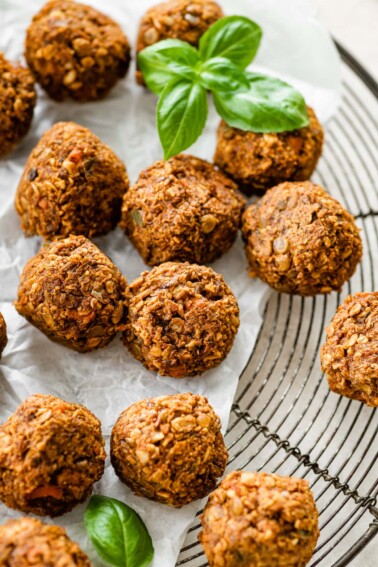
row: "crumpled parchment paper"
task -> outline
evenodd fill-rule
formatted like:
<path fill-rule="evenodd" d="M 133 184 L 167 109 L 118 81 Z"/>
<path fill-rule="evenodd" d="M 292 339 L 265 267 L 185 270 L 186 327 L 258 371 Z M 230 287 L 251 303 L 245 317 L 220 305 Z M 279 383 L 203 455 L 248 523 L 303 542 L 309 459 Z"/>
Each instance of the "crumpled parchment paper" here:
<path fill-rule="evenodd" d="M 199 378 L 179 380 L 159 377 L 145 370 L 123 347 L 118 337 L 106 348 L 87 354 L 78 354 L 52 342 L 17 314 L 12 304 L 15 298 L 20 273 L 27 260 L 39 250 L 40 238 L 24 239 L 13 204 L 15 190 L 28 155 L 44 131 L 57 121 L 72 120 L 89 127 L 125 161 L 132 182 L 136 181 L 139 172 L 161 157 L 162 153 L 155 126 L 156 96 L 135 85 L 132 66 L 127 78 L 118 84 L 104 101 L 82 104 L 72 102 L 54 103 L 40 89 L 32 128 L 17 150 L 0 162 L 0 308 L 7 322 L 9 341 L 0 364 L 0 422 L 4 421 L 29 394 L 48 393 L 86 405 L 101 419 L 107 442 L 113 425 L 121 411 L 132 403 L 143 398 L 189 391 L 206 395 L 221 418 L 225 430 L 239 378 L 254 346 L 269 288 L 260 282 L 250 280 L 247 275 L 245 258 L 240 238 L 226 256 L 214 263 L 213 268 L 222 274 L 237 296 L 241 312 L 241 326 L 231 354 L 221 366 Z M 257 21 L 264 29 L 263 43 L 253 68 L 286 78 L 300 89 L 323 122 L 332 116 L 338 105 L 340 89 L 340 76 L 338 55 L 326 30 L 318 21 L 314 10 L 308 0 L 220 0 L 226 14 L 244 14 Z M 188 528 L 199 506 L 198 501 L 178 511 L 133 495 L 115 476 L 108 459 L 104 476 L 94 491 L 125 501 L 142 516 L 152 536 L 155 549 L 154 567 L 173 567 Z M 25 30 L 32 16 L 44 2 L 40 0 L 0 0 L 0 48 L 8 58 L 16 60 L 22 58 Z M 96 240 L 96 244 L 113 259 L 130 282 L 145 269 L 144 263 L 119 229 L 104 237 Z M 156 2 L 148 0 L 88 0 L 93 5 L 118 20 L 134 45 L 139 19 L 145 10 Z M 83 524 L 84 504 L 58 520 L 88 553 L 95 565 L 101 565 L 86 535 Z M 206 129 L 201 138 L 189 152 L 211 161 L 215 146 L 215 132 L 219 118 L 211 108 Z M 19 515 L 0 504 L 0 522 Z"/>

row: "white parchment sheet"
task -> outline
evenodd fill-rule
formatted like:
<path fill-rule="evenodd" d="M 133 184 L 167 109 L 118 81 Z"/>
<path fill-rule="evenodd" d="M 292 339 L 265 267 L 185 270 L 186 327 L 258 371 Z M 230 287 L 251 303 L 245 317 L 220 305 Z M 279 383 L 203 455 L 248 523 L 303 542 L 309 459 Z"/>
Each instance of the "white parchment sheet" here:
<path fill-rule="evenodd" d="M 239 377 L 253 349 L 268 291 L 265 285 L 247 277 L 243 248 L 240 239 L 228 254 L 212 265 L 225 278 L 237 297 L 241 312 L 241 326 L 231 354 L 221 366 L 199 378 L 179 380 L 159 377 L 145 370 L 123 347 L 118 337 L 106 348 L 87 354 L 79 354 L 52 342 L 18 315 L 11 303 L 15 299 L 20 273 L 25 263 L 40 248 L 40 239 L 24 239 L 13 204 L 15 191 L 28 154 L 44 132 L 54 123 L 61 120 L 73 120 L 90 128 L 125 161 L 132 183 L 140 171 L 162 157 L 162 153 L 155 125 L 156 96 L 135 85 L 132 66 L 127 78 L 118 84 L 103 102 L 81 104 L 73 102 L 55 103 L 38 89 L 38 102 L 31 130 L 18 149 L 0 163 L 0 308 L 7 322 L 9 339 L 0 367 L 0 422 L 4 421 L 29 394 L 47 393 L 87 405 L 101 420 L 107 441 L 113 424 L 122 410 L 137 400 L 158 395 L 189 391 L 206 395 L 226 426 Z M 286 78 L 300 88 L 323 122 L 328 120 L 336 110 L 339 101 L 340 77 L 338 56 L 327 32 L 317 20 L 315 13 L 308 0 L 220 0 L 226 14 L 246 15 L 255 20 L 264 28 L 264 39 L 254 67 Z M 146 523 L 153 539 L 155 550 L 154 567 L 173 567 L 188 528 L 200 504 L 194 503 L 178 511 L 133 495 L 130 490 L 119 482 L 108 461 L 104 478 L 95 486 L 95 491 L 123 500 L 137 510 Z M 10 60 L 22 58 L 25 30 L 32 16 L 44 2 L 40 0 L 0 0 L 0 48 Z M 113 260 L 130 282 L 145 269 L 143 262 L 119 229 L 95 242 Z M 119 21 L 133 44 L 141 14 L 155 2 L 148 0 L 88 0 L 91 4 Z M 85 534 L 82 505 L 56 522 L 66 527 L 71 537 L 75 538 L 89 555 L 95 565 L 101 565 Z M 219 118 L 211 108 L 206 130 L 190 152 L 211 161 L 215 146 L 215 131 Z M 0 504 L 0 522 L 19 515 Z"/>

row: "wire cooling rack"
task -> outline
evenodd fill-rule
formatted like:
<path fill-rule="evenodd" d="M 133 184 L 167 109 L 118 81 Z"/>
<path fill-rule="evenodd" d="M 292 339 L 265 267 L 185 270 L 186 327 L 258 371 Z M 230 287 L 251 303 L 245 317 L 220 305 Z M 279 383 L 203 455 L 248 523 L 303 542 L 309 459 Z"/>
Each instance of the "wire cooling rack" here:
<path fill-rule="evenodd" d="M 264 321 L 254 349 L 241 377 L 226 436 L 230 454 L 228 469 L 262 470 L 285 475 L 300 476 L 309 480 L 317 502 L 321 534 L 310 566 L 341 567 L 348 565 L 378 532 L 378 471 L 377 458 L 378 436 L 378 412 L 362 404 L 331 393 L 320 370 L 319 349 L 324 340 L 324 330 L 339 305 L 350 292 L 378 290 L 378 181 L 377 147 L 378 85 L 345 49 L 338 45 L 343 62 L 344 95 L 341 109 L 327 129 L 325 147 L 314 180 L 324 186 L 354 214 L 361 229 L 364 242 L 363 262 L 341 294 L 303 298 L 272 293 L 264 314 Z M 197 538 L 200 527 L 198 515 L 189 532 L 177 564 L 186 567 L 206 567 L 207 562 Z"/>

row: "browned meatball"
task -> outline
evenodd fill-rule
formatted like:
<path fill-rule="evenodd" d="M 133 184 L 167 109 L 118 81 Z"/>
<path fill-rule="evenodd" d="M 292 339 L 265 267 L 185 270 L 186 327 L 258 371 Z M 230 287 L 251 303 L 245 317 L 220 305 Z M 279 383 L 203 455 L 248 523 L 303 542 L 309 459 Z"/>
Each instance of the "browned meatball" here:
<path fill-rule="evenodd" d="M 125 167 L 113 151 L 88 129 L 72 122 L 59 122 L 45 133 L 30 155 L 17 190 L 15 203 L 16 209 L 21 219 L 21 225 L 26 236 L 39 235 L 49 240 L 59 236 L 68 236 L 72 233 L 91 237 L 105 234 L 114 229 L 120 219 L 122 199 L 129 186 L 128 178 Z"/>
<path fill-rule="evenodd" d="M 312 557 L 319 536 L 318 523 L 318 514 L 312 493 L 306 480 L 269 474 L 262 472 L 253 472 L 234 471 L 227 476 L 210 496 L 201 519 L 203 530 L 198 536 L 204 547 L 210 567 L 304 567 Z"/>
<path fill-rule="evenodd" d="M 2 314 L 0 312 L 0 360 L 3 351 L 7 343 L 7 328 L 6 323 Z"/>
<path fill-rule="evenodd" d="M 127 38 L 118 24 L 112 19 L 90 6 L 69 0 L 52 0 L 45 5 L 33 18 L 27 30 L 25 46 L 25 56 L 28 64 L 39 83 L 53 99 L 60 101 L 70 97 L 79 101 L 88 101 L 100 99 L 115 85 L 118 80 L 126 75 L 130 61 L 130 46 Z"/>
<path fill-rule="evenodd" d="M 156 501 L 175 507 L 180 507 L 204 496 L 214 489 L 227 464 L 228 455 L 221 432 L 220 419 L 203 396 L 186 393 L 147 399 L 133 404 L 120 415 L 112 431 L 111 444 L 111 461 L 119 478 L 136 493 Z"/>
<path fill-rule="evenodd" d="M 94 483 L 100 479 L 104 471 L 105 453 L 100 421 L 84 406 L 64 401 L 54 396 L 37 394 L 26 399 L 17 410 L 0 428 L 0 500 L 9 507 L 28 513 L 40 515 L 58 516 L 67 512 L 90 496 Z"/>
<path fill-rule="evenodd" d="M 256 133 L 237 129 L 229 126 L 222 121 L 218 130 L 218 142 L 214 158 L 214 162 L 237 182 L 242 190 L 247 194 L 263 191 L 285 181 L 300 181 L 309 179 L 315 169 L 322 151 L 324 132 L 312 109 L 308 107 L 310 126 L 297 130 L 279 133 Z"/>
<path fill-rule="evenodd" d="M 353 216 L 349 213 L 321 187 L 310 182 L 287 182 L 270 189 L 259 201 L 247 208 L 243 216 L 242 229 L 251 276 L 261 278 L 277 291 L 308 296 L 328 293 L 334 290 L 339 290 L 346 281 L 351 278 L 362 256 L 362 244 L 359 230 L 355 224 Z"/>
<path fill-rule="evenodd" d="M 169 0 L 169 1 L 158 4 L 148 9 L 141 21 L 139 29 L 136 47 L 137 54 L 145 48 L 164 39 L 179 39 L 187 42 L 197 47 L 200 39 L 200 38 L 209 27 L 219 19 L 223 17 L 223 12 L 220 6 L 215 2 L 211 0 Z M 142 73 L 138 70 L 136 74 L 136 79 L 139 84 L 144 84 Z"/>
<path fill-rule="evenodd" d="M 203 264 L 212 262 L 231 247 L 237 235 L 245 200 L 238 192 L 235 184 L 206 161 L 187 155 L 180 155 L 167 161 L 159 161 L 141 173 L 137 182 L 124 196 L 122 211 L 122 227 L 148 265 L 156 265 L 170 260 L 195 262 Z"/>
<path fill-rule="evenodd" d="M 34 80 L 29 70 L 19 65 L 15 66 L 5 59 L 4 55 L 0 51 L 0 157 L 8 153 L 18 144 L 28 131 L 32 121 L 34 108 L 36 101 L 36 95 L 34 87 Z"/>
<path fill-rule="evenodd" d="M 123 339 L 124 343 L 134 356 L 143 363 L 147 369 L 175 378 L 195 376 L 219 365 L 231 350 L 239 325 L 239 308 L 234 295 L 221 276 L 209 268 L 193 264 L 168 262 L 156 267 L 149 272 L 145 272 L 130 285 L 129 317 Z"/>
<path fill-rule="evenodd" d="M 91 567 L 90 561 L 77 544 L 68 537 L 66 531 L 62 527 L 45 524 L 36 519 L 23 517 L 16 520 L 10 520 L 0 527 L 0 565 L 10 567 L 40 567 L 44 566 L 69 567 Z"/>
<path fill-rule="evenodd" d="M 331 390 L 344 396 L 361 401 L 372 407 L 378 407 L 378 292 L 369 292 L 367 293 L 357 293 L 353 296 L 348 296 L 344 302 L 339 306 L 337 311 L 326 331 L 326 341 L 321 350 L 321 357 L 322 369 L 326 374 Z"/>
<path fill-rule="evenodd" d="M 39 253 L 28 262 L 22 273 L 15 307 L 20 314 L 51 339 L 80 352 L 87 352 L 107 345 L 118 331 L 123 331 L 126 327 L 125 323 L 127 316 L 127 282 L 115 265 L 92 243 L 83 236 L 73 236 L 44 246 Z"/>

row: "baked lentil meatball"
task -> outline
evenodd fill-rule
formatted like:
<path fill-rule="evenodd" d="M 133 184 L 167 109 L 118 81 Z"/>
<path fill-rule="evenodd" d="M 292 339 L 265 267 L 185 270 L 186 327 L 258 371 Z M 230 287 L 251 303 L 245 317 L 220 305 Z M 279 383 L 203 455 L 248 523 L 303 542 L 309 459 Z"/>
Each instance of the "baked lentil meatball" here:
<path fill-rule="evenodd" d="M 242 190 L 248 194 L 255 192 L 263 192 L 269 188 L 285 181 L 300 181 L 309 179 L 315 169 L 322 150 L 324 135 L 323 130 L 312 109 L 308 108 L 310 122 L 309 126 L 296 130 L 278 133 L 256 133 L 237 129 L 229 126 L 223 120 L 219 126 L 217 147 L 214 157 L 214 162 L 237 182 Z"/>
<path fill-rule="evenodd" d="M 227 464 L 228 453 L 221 432 L 221 422 L 205 397 L 188 393 L 147 399 L 137 402 L 122 412 L 113 429 L 111 439 L 111 461 L 119 478 L 136 493 L 156 501 L 175 507 L 180 507 L 204 496 L 214 489 Z"/>
<path fill-rule="evenodd" d="M 229 249 L 232 245 L 237 235 L 245 200 L 238 192 L 235 184 L 208 162 L 188 155 L 179 155 L 167 161 L 158 161 L 141 174 L 136 184 L 124 195 L 121 226 L 148 265 L 156 265 L 170 260 L 196 262 L 201 264 L 210 263 Z"/>
<path fill-rule="evenodd" d="M 123 335 L 123 342 L 137 360 L 141 361 L 147 369 L 163 375 L 179 378 L 198 375 L 219 365 L 231 350 L 239 325 L 239 308 L 234 295 L 221 276 L 208 267 L 193 264 L 168 262 L 154 268 L 149 272 L 145 272 L 130 284 L 129 316 L 126 329 Z"/>
<path fill-rule="evenodd" d="M 82 102 L 96 100 L 105 96 L 118 80 L 126 75 L 130 61 L 130 46 L 127 38 L 118 24 L 112 19 L 90 6 L 69 0 L 52 0 L 46 4 L 33 18 L 27 30 L 25 46 L 25 56 L 28 64 L 37 80 L 51 98 L 60 101 L 70 97 Z"/>
<path fill-rule="evenodd" d="M 378 292 L 361 292 L 347 298 L 339 307 L 326 331 L 326 341 L 321 350 L 321 357 L 322 369 L 326 374 L 331 390 L 344 396 L 361 401 L 372 407 L 378 407 Z"/>
<path fill-rule="evenodd" d="M 83 236 L 71 236 L 63 240 L 57 241 L 43 247 L 38 254 L 27 263 L 21 275 L 15 307 L 20 314 L 52 340 L 80 352 L 87 352 L 106 346 L 114 337 L 116 333 L 126 328 L 125 322 L 127 317 L 127 282 L 116 266 L 92 243 Z"/>
<path fill-rule="evenodd" d="M 198 46 L 200 38 L 210 26 L 224 15 L 220 6 L 215 2 L 211 0 L 169 0 L 169 1 L 158 4 L 148 9 L 141 21 L 138 33 L 136 48 L 137 54 L 145 48 L 164 39 L 179 39 L 189 43 L 194 46 Z M 136 77 L 138 84 L 144 84 L 143 77 L 141 71 L 137 69 Z"/>
<path fill-rule="evenodd" d="M 251 276 L 260 278 L 280 292 L 310 296 L 328 293 L 334 290 L 339 290 L 346 281 L 351 278 L 362 256 L 362 244 L 359 232 L 352 215 L 346 211 L 340 203 L 334 199 L 321 187 L 308 182 L 286 182 L 271 189 L 258 201 L 246 209 L 242 221 L 242 230 Z"/>
<path fill-rule="evenodd" d="M 28 158 L 16 195 L 15 206 L 21 220 L 21 225 L 26 236 L 39 235 L 48 240 L 72 234 L 77 234 L 92 237 L 105 234 L 114 229 L 120 219 L 122 199 L 129 186 L 128 176 L 124 165 L 110 148 L 88 129 L 72 122 L 62 122 L 56 124 L 44 134 Z"/>
<path fill-rule="evenodd" d="M 36 519 L 23 517 L 16 520 L 11 520 L 0 526 L 0 565 L 10 567 L 38 567 L 45 566 L 68 567 L 91 567 L 90 561 L 77 544 L 70 539 L 62 527 L 45 524 Z"/>
<path fill-rule="evenodd" d="M 37 394 L 26 399 L 6 422 L 0 426 L 0 500 L 9 507 L 30 514 L 56 516 L 66 513 L 90 496 L 94 483 L 100 479 L 104 471 L 105 453 L 100 421 L 84 406 L 64 401 L 54 396 Z"/>
<path fill-rule="evenodd" d="M 28 131 L 32 121 L 34 108 L 36 101 L 36 95 L 34 87 L 34 80 L 29 70 L 19 65 L 13 66 L 4 56 L 0 51 L 0 157 L 8 153 L 18 144 Z"/>
<path fill-rule="evenodd" d="M 7 343 L 7 330 L 6 323 L 2 314 L 1 312 L 0 315 L 0 358 L 1 360 L 2 353 Z"/>
<path fill-rule="evenodd" d="M 312 557 L 319 534 L 318 525 L 318 514 L 312 493 L 306 480 L 258 472 L 234 471 L 227 476 L 210 496 L 201 519 L 203 531 L 198 536 L 203 545 L 210 567 L 304 567 Z"/>

